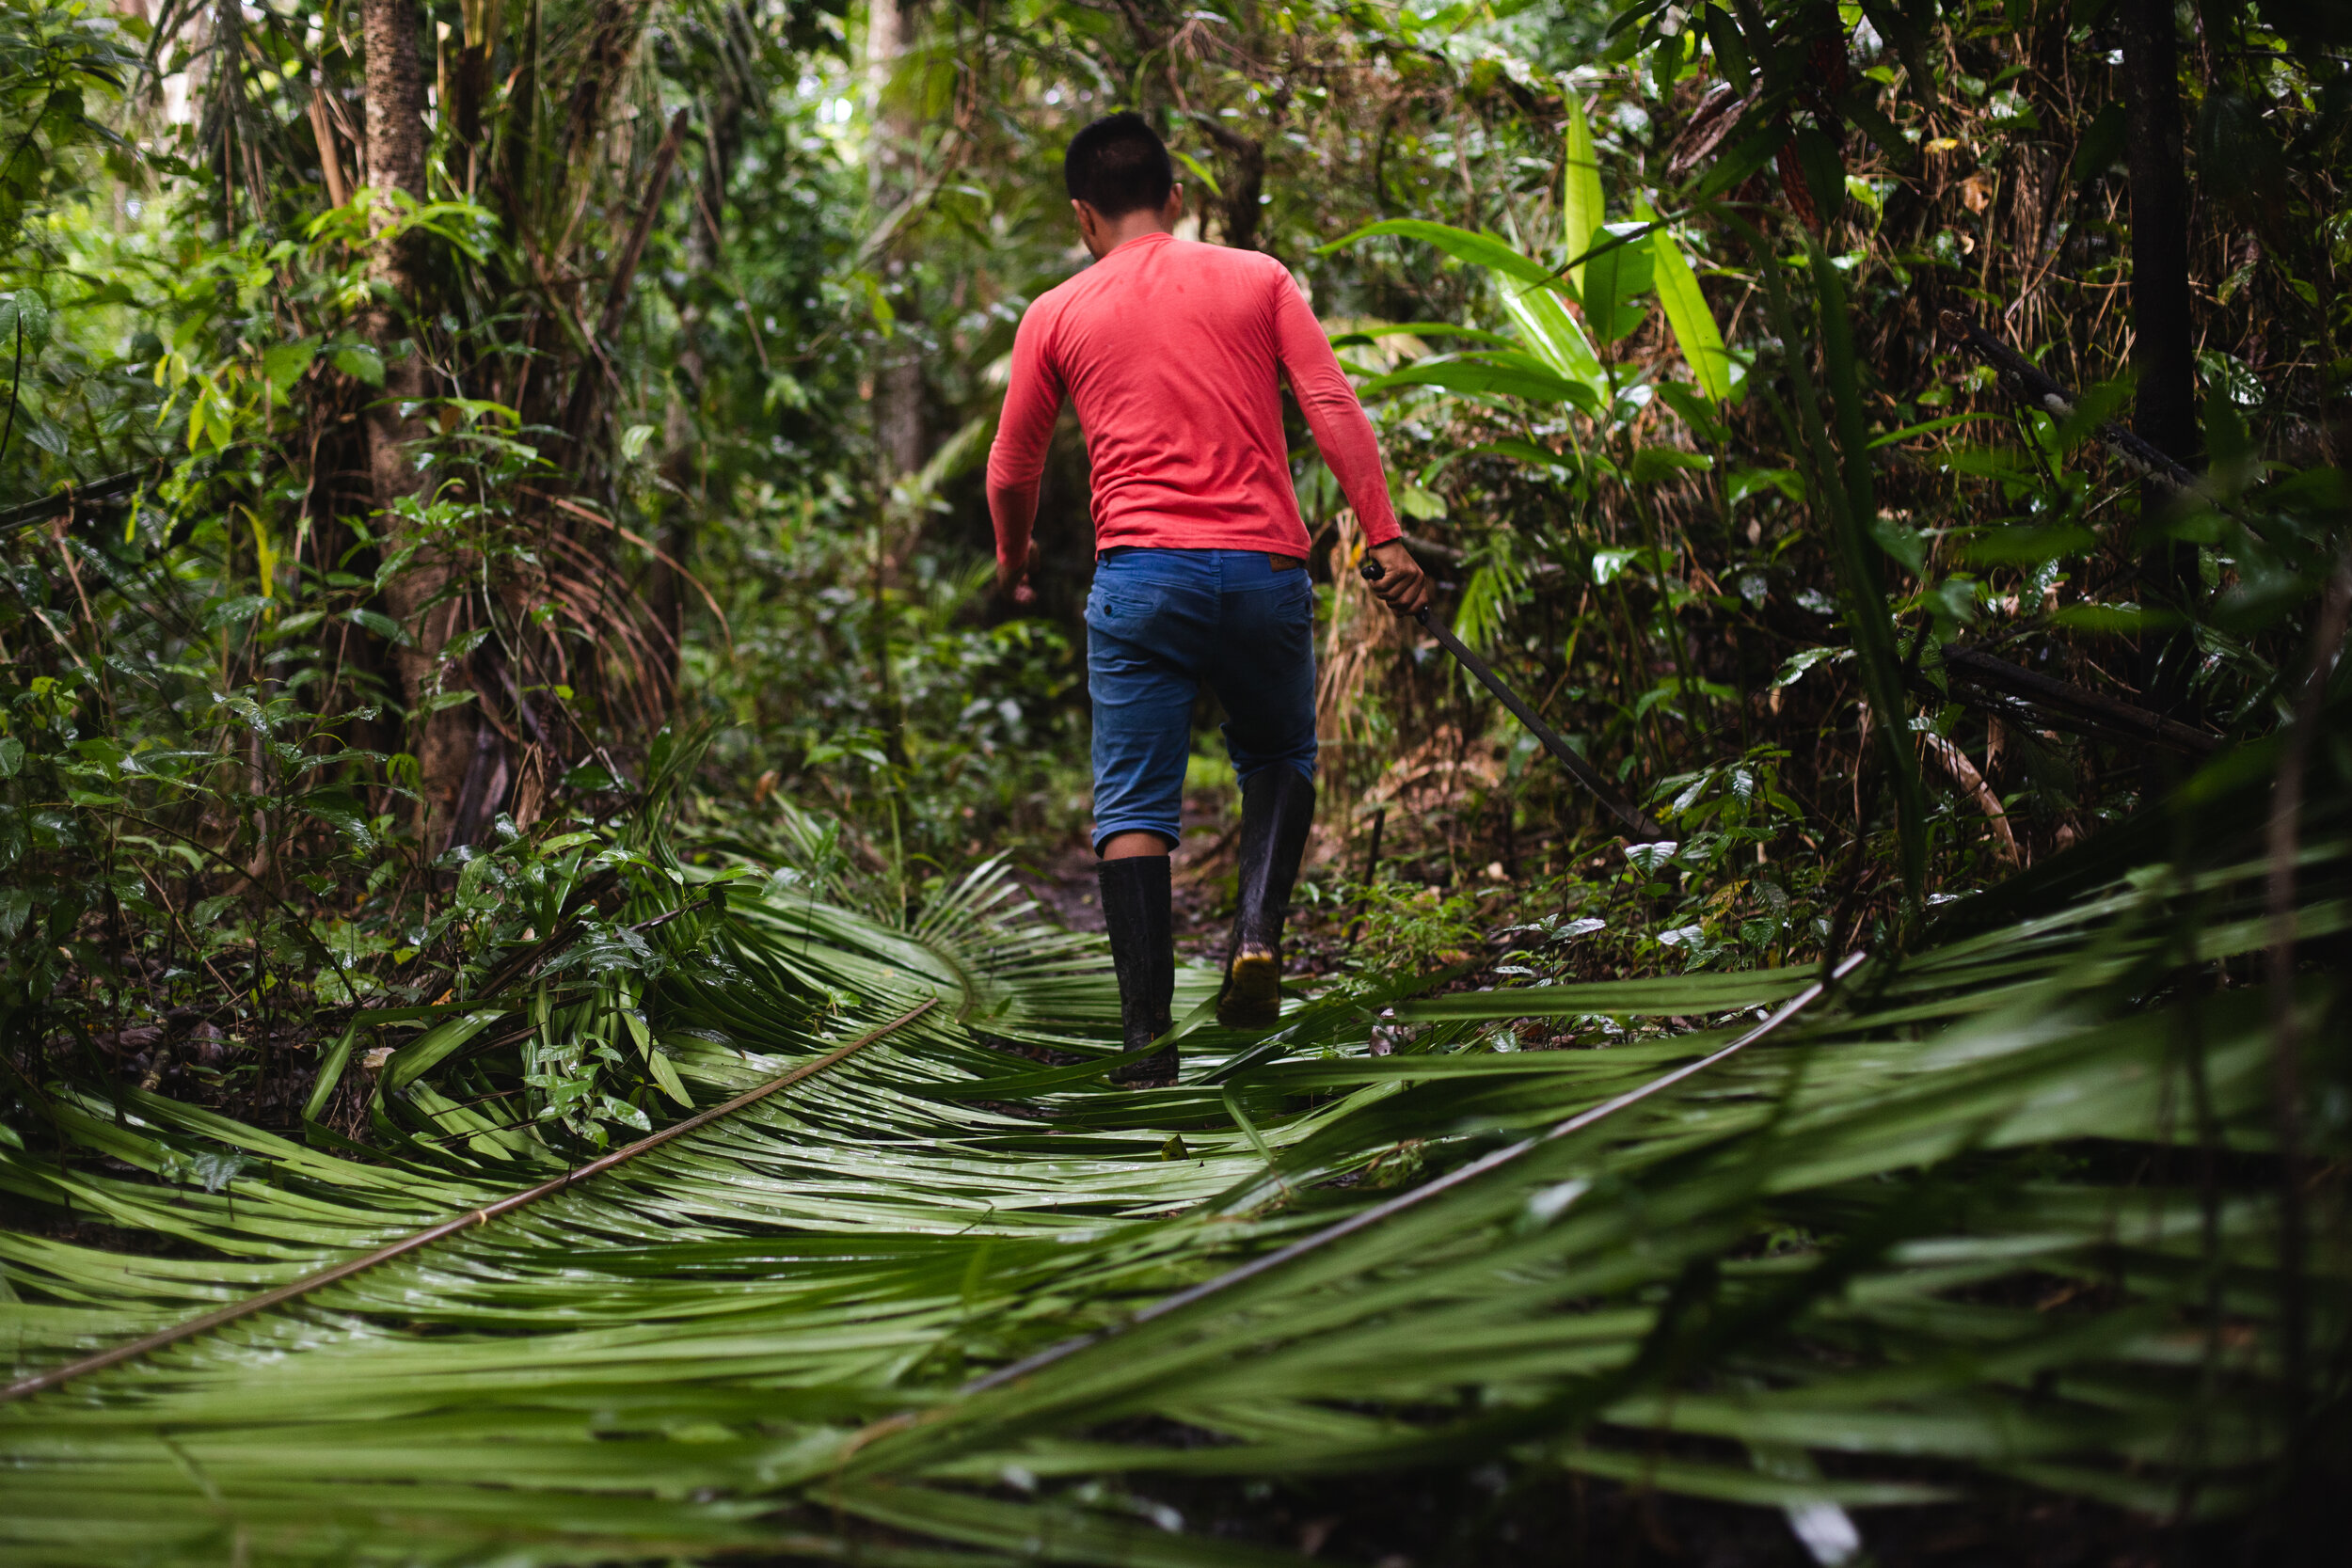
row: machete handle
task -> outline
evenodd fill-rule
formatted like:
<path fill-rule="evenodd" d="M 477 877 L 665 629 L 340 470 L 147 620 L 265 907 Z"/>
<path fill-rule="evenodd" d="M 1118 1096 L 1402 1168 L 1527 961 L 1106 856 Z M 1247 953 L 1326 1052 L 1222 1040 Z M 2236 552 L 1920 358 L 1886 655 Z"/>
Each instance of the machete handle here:
<path fill-rule="evenodd" d="M 1377 582 L 1386 577 L 1385 567 L 1368 552 L 1361 561 L 1359 570 L 1363 578 L 1369 582 Z M 1413 618 L 1425 626 L 1430 624 L 1430 610 L 1425 606 L 1413 613 Z"/>

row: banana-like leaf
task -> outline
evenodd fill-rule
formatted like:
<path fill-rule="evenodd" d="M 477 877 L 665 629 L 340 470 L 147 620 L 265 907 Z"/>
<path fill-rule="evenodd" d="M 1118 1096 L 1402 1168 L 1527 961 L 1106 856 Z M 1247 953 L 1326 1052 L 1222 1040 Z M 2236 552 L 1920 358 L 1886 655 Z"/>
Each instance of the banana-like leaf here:
<path fill-rule="evenodd" d="M 1562 195 L 1563 244 L 1567 257 L 1583 256 L 1597 241 L 1606 218 L 1604 196 L 1597 152 L 1581 100 L 1573 91 L 1567 95 L 1567 122 L 1565 140 Z M 1586 286 L 1587 265 L 1571 265 L 1568 276 L 1582 299 Z"/>
<path fill-rule="evenodd" d="M 1718 403 L 1727 400 L 1733 391 L 1728 355 L 1721 334 L 1691 266 L 1669 230 L 1661 227 L 1649 235 L 1655 286 L 1677 342 L 1701 392 Z M 1648 221 L 1652 216 L 1645 199 L 1637 203 L 1636 216 Z"/>
<path fill-rule="evenodd" d="M 1566 307 L 1565 280 L 1560 274 L 1496 237 L 1423 220 L 1396 219 L 1375 223 L 1322 248 L 1327 251 L 1372 235 L 1391 234 L 1422 240 L 1457 258 L 1485 267 L 1493 277 L 1499 303 L 1528 346 L 1553 374 L 1582 388 L 1584 396 L 1541 383 L 1531 383 L 1527 390 L 1502 387 L 1485 388 L 1552 403 L 1569 401 L 1597 419 L 1606 406 L 1609 380 L 1584 330 Z M 1366 390 L 1407 383 L 1393 375 L 1376 379 Z"/>
<path fill-rule="evenodd" d="M 1394 235 L 1420 240 L 1463 261 L 1467 261 L 1531 286 L 1557 288 L 1560 281 L 1556 273 L 1498 237 L 1431 221 L 1415 219 L 1392 219 L 1375 222 L 1318 248 L 1318 254 L 1327 253 L 1376 235 Z"/>
<path fill-rule="evenodd" d="M 1502 309 L 1530 349 L 1559 376 L 1583 386 L 1593 396 L 1589 411 L 1606 404 L 1609 382 L 1594 347 L 1559 293 L 1551 289 L 1515 286 L 1498 279 L 1497 294 Z"/>
<path fill-rule="evenodd" d="M 1586 383 L 1564 375 L 1534 356 L 1515 351 L 1490 351 L 1450 356 L 1433 356 L 1362 384 L 1366 394 L 1408 386 L 1428 386 L 1462 394 L 1515 396 L 1540 403 L 1572 404 L 1597 419 L 1602 413 L 1600 400 Z"/>
<path fill-rule="evenodd" d="M 1653 236 L 1645 233 L 1645 223 L 1604 224 L 1590 260 L 1585 262 L 1582 294 L 1585 321 L 1595 340 L 1612 343 L 1638 330 L 1647 311 L 1636 302 L 1653 288 Z"/>

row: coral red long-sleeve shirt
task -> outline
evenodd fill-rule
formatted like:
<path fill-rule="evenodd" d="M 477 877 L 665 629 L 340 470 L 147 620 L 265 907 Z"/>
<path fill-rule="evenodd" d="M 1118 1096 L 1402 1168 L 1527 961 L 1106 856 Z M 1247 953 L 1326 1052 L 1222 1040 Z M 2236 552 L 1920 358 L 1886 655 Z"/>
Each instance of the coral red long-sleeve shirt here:
<path fill-rule="evenodd" d="M 1270 256 L 1153 234 L 1133 239 L 1031 304 L 1016 332 L 1008 393 L 988 464 L 987 485 L 1000 562 L 1013 568 L 1025 562 L 1047 447 L 1065 393 L 1073 404 L 1088 443 L 1097 550 L 1123 546 L 1254 549 L 1303 558 L 1311 546 L 1292 483 L 1280 404 L 1280 378 L 1287 378 L 1315 440 L 1373 545 L 1399 535 L 1373 429 L 1314 316 L 1287 270 Z"/>

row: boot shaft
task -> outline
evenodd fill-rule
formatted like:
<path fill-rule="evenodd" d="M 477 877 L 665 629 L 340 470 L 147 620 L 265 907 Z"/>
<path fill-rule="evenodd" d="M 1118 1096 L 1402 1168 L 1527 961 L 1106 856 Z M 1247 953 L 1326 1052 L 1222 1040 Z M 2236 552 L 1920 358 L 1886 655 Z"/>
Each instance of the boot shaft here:
<path fill-rule="evenodd" d="M 1277 764 L 1253 776 L 1244 789 L 1235 930 L 1236 945 L 1272 950 L 1278 945 L 1312 819 L 1316 797 L 1314 782 L 1292 767 Z"/>
<path fill-rule="evenodd" d="M 1315 796 L 1313 781 L 1290 767 L 1276 765 L 1252 777 L 1245 786 L 1237 906 L 1216 1014 L 1221 1024 L 1237 1030 L 1273 1027 L 1279 1018 L 1281 961 L 1280 941 L 1290 897 L 1311 823 Z"/>
<path fill-rule="evenodd" d="M 1098 888 L 1120 992 L 1123 1033 L 1131 1050 L 1165 1032 L 1171 1022 L 1173 966 L 1170 864 L 1167 856 L 1150 855 L 1098 862 Z"/>

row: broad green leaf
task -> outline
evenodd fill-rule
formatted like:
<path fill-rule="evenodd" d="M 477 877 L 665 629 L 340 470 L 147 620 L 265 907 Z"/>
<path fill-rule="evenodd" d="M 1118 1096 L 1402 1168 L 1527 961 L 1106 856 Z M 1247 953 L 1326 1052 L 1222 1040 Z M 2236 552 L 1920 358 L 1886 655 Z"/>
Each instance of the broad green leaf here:
<path fill-rule="evenodd" d="M 1963 546 L 1963 559 L 1973 566 L 2027 566 L 2092 553 L 2100 546 L 2096 533 L 2078 523 L 2042 526 L 2013 526 L 1988 528 L 1967 536 Z"/>
<path fill-rule="evenodd" d="M 300 799 L 299 804 L 304 811 L 333 827 L 356 848 L 363 851 L 375 847 L 368 807 L 350 790 L 339 784 L 310 791 Z"/>
<path fill-rule="evenodd" d="M 1528 284 L 1556 287 L 1558 280 L 1554 272 L 1496 236 L 1419 219 L 1389 219 L 1370 224 L 1318 248 L 1317 254 L 1327 254 L 1373 236 L 1391 235 L 1422 240 L 1458 259 Z"/>
<path fill-rule="evenodd" d="M 1588 251 L 1596 242 L 1606 220 L 1605 200 L 1596 150 L 1581 98 L 1574 91 L 1567 92 L 1562 194 L 1563 243 L 1565 255 L 1573 259 Z M 1587 297 L 1588 264 L 1572 265 L 1568 274 L 1581 300 Z"/>
<path fill-rule="evenodd" d="M 1549 288 L 1523 287 L 1498 279 L 1497 298 L 1524 343 L 1556 373 L 1587 388 L 1597 408 L 1605 401 L 1608 380 L 1589 340 L 1560 294 Z"/>
<path fill-rule="evenodd" d="M 645 1060 L 652 1077 L 669 1098 L 680 1106 L 691 1110 L 693 1102 L 675 1069 L 666 1054 L 657 1049 L 646 1053 Z"/>
<path fill-rule="evenodd" d="M 1731 397 L 1733 388 L 1728 356 L 1724 341 L 1693 271 L 1669 230 L 1661 227 L 1650 235 L 1655 285 L 1672 332 L 1695 382 L 1706 396 L 1721 404 Z M 1636 205 L 1636 217 L 1652 218 L 1645 198 Z"/>
<path fill-rule="evenodd" d="M 1512 341 L 1501 335 L 1475 328 L 1444 323 L 1407 323 L 1360 326 L 1329 334 L 1329 341 L 1334 348 L 1367 345 L 1391 336 L 1457 338 L 1467 341 L 1500 347 L 1512 347 Z"/>
<path fill-rule="evenodd" d="M 1472 451 L 1484 453 L 1492 453 L 1540 466 L 1581 469 L 1583 459 L 1575 451 L 1558 451 L 1518 437 L 1503 437 L 1483 444 Z"/>
<path fill-rule="evenodd" d="M 1638 329 L 1647 311 L 1635 301 L 1652 289 L 1654 252 L 1647 237 L 1638 237 L 1645 225 L 1635 222 L 1604 225 L 1595 243 L 1601 247 L 1585 264 L 1582 294 L 1585 321 L 1595 339 L 1603 343 L 1619 341 Z M 1622 242 L 1613 245 L 1607 243 L 1613 238 Z"/>
<path fill-rule="evenodd" d="M 1586 385 L 1565 377 L 1531 356 L 1504 350 L 1493 354 L 1447 357 L 1433 356 L 1365 383 L 1361 390 L 1371 393 L 1406 386 L 1428 386 L 1466 395 L 1503 395 L 1553 404 L 1567 404 L 1597 416 L 1599 403 Z"/>
<path fill-rule="evenodd" d="M 284 398 L 319 352 L 320 341 L 317 337 L 308 337 L 273 345 L 263 354 L 263 374 L 278 397 Z"/>
<path fill-rule="evenodd" d="M 346 620 L 391 642 L 405 644 L 410 641 L 405 629 L 396 622 L 382 612 L 363 608 L 356 608 L 344 613 Z"/>
<path fill-rule="evenodd" d="M 1708 471 L 1713 467 L 1713 459 L 1706 454 L 1672 448 L 1650 446 L 1637 451 L 1629 469 L 1629 477 L 1636 484 L 1653 484 L 1684 472 Z"/>
<path fill-rule="evenodd" d="M 362 343 L 346 343 L 334 346 L 331 357 L 337 369 L 371 387 L 382 388 L 385 379 L 385 368 L 380 355 L 373 346 Z"/>
<path fill-rule="evenodd" d="M 49 339 L 52 324 L 52 313 L 46 297 L 37 289 L 22 288 L 9 294 L 0 295 L 0 345 L 8 349 L 13 360 L 20 353 L 28 358 L 38 354 Z"/>
<path fill-rule="evenodd" d="M 382 1089 L 397 1090 L 417 1079 L 506 1014 L 503 1008 L 484 1008 L 440 1024 L 392 1053 L 383 1069 Z"/>
<path fill-rule="evenodd" d="M 1868 531 L 1871 537 L 1886 554 L 1915 577 L 1920 576 L 1926 569 L 1927 540 L 1915 530 L 1880 512 L 1869 520 Z"/>
<path fill-rule="evenodd" d="M 2063 607 L 2050 615 L 2051 624 L 2098 635 L 2134 637 L 2183 625 L 2181 614 L 2170 610 L 2129 604 L 2079 603 Z"/>
<path fill-rule="evenodd" d="M 1171 154 L 1193 175 L 1213 197 L 1223 199 L 1223 193 L 1211 169 L 1190 154 L 1180 150 L 1170 149 Z"/>

